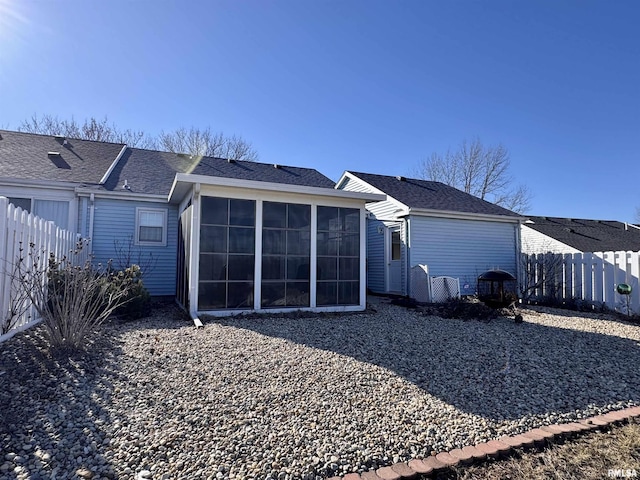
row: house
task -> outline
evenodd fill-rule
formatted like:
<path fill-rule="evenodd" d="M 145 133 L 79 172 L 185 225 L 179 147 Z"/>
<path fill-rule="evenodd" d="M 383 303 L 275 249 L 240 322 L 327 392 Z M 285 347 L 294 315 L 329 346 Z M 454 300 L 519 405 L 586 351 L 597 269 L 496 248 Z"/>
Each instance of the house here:
<path fill-rule="evenodd" d="M 570 253 L 616 251 L 640 251 L 640 227 L 632 224 L 610 220 L 597 220 L 534 216 L 530 216 L 528 221 L 522 224 L 522 250 L 526 253 Z"/>
<path fill-rule="evenodd" d="M 410 269 L 416 265 L 426 265 L 431 276 L 450 276 L 460 279 L 461 295 L 475 294 L 477 277 L 487 270 L 498 268 L 517 276 L 519 266 L 520 238 L 520 225 L 526 218 L 508 210 L 441 183 L 416 179 L 345 171 L 335 188 L 349 191 L 384 194 L 385 200 L 370 203 L 365 207 L 369 213 L 367 224 L 367 285 L 371 292 L 410 295 Z"/>
<path fill-rule="evenodd" d="M 246 311 L 305 309 L 323 311 L 361 310 L 365 308 L 365 206 L 367 202 L 382 200 L 382 195 L 336 190 L 331 180 L 313 169 L 188 155 L 132 148 L 122 144 L 99 142 L 0 130 L 0 195 L 8 197 L 15 204 L 91 240 L 92 253 L 96 262 L 105 262 L 123 252 L 126 260 L 153 258 L 153 268 L 145 274 L 144 281 L 152 296 L 175 297 L 195 318 L 201 313 L 224 314 Z"/>

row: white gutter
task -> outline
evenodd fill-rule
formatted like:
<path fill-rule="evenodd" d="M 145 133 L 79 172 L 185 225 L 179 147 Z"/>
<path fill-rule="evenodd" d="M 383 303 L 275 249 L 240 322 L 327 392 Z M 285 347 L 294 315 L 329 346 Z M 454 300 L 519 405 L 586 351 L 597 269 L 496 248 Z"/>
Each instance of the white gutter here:
<path fill-rule="evenodd" d="M 50 180 L 19 179 L 14 177 L 0 177 L 0 184 L 5 185 L 25 186 L 42 187 L 53 189 L 68 189 L 77 187 L 79 182 L 70 182 Z"/>
<path fill-rule="evenodd" d="M 489 214 L 484 214 L 467 212 L 439 210 L 416 208 L 410 208 L 407 214 L 414 215 L 418 215 L 436 217 L 461 219 L 470 220 L 488 220 L 511 223 L 524 223 L 528 218 L 521 216 L 513 216 Z"/>
<path fill-rule="evenodd" d="M 179 183 L 199 183 L 203 185 L 249 189 L 249 190 L 272 191 L 287 193 L 296 193 L 308 195 L 323 196 L 337 198 L 369 201 L 373 202 L 386 200 L 386 195 L 382 195 L 373 193 L 355 192 L 342 190 L 337 190 L 332 187 L 315 187 L 249 180 L 178 173 L 175 177 L 168 198 L 169 202 L 176 193 Z"/>
<path fill-rule="evenodd" d="M 127 148 L 127 145 L 125 144 L 117 156 L 103 176 L 99 182 L 100 185 L 104 185 L 107 181 L 110 175 L 113 171 L 117 165 Z"/>
<path fill-rule="evenodd" d="M 166 195 L 156 194 L 149 194 L 135 193 L 127 191 L 126 192 L 102 190 L 96 190 L 90 187 L 76 187 L 75 192 L 80 196 L 89 196 L 93 195 L 97 198 L 123 199 L 130 200 L 135 199 L 135 200 L 167 203 L 167 199 Z"/>

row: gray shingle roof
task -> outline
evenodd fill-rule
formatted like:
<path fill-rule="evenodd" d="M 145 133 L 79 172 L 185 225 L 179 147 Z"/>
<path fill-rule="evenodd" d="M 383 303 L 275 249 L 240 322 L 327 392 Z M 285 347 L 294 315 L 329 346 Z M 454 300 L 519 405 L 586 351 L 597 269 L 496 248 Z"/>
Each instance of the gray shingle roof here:
<path fill-rule="evenodd" d="M 88 185 L 102 190 L 121 191 L 125 180 L 133 193 L 168 195 L 176 173 L 190 173 L 218 177 L 306 186 L 333 188 L 334 182 L 314 169 L 285 166 L 276 167 L 272 164 L 242 161 L 230 162 L 224 159 L 208 157 L 191 157 L 187 155 L 133 148 L 127 148 L 104 185 L 97 185 L 122 150 L 123 144 L 67 139 L 66 143 L 53 136 L 0 130 L 0 176 L 20 179 L 65 181 Z M 61 155 L 47 155 L 55 151 Z"/>
<path fill-rule="evenodd" d="M 197 157 L 191 158 L 187 155 L 132 148 L 127 150 L 110 176 L 105 186 L 108 190 L 114 190 L 121 189 L 125 179 L 132 192 L 168 195 L 176 173 L 190 173 L 200 175 L 246 180 L 260 181 L 305 186 L 333 188 L 334 182 L 314 169 L 285 166 L 276 167 L 272 164 L 244 161 L 229 162 L 225 159 L 209 157 Z"/>
<path fill-rule="evenodd" d="M 413 209 L 425 209 L 489 215 L 500 215 L 514 217 L 519 217 L 519 215 L 509 210 L 486 201 L 439 182 L 401 177 L 401 181 L 397 177 L 357 172 L 348 172 L 364 181 L 393 198 Z"/>
<path fill-rule="evenodd" d="M 597 220 L 531 216 L 530 220 L 534 223 L 525 223 L 526 226 L 583 252 L 614 251 L 640 251 L 640 229 L 622 222 L 610 220 Z"/>
<path fill-rule="evenodd" d="M 98 183 L 122 149 L 123 144 L 67 139 L 66 142 L 53 136 L 0 130 L 0 177 L 8 177 L 35 180 L 48 180 L 85 183 Z M 48 155 L 48 152 L 59 152 L 61 155 Z"/>

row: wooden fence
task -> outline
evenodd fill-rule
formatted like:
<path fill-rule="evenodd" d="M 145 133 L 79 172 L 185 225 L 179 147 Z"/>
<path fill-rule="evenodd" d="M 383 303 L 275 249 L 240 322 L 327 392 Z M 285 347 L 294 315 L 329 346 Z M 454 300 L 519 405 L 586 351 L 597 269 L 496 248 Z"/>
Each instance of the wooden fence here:
<path fill-rule="evenodd" d="M 609 308 L 627 313 L 627 305 L 631 313 L 640 314 L 640 290 L 639 286 L 640 266 L 640 252 L 619 251 L 613 252 L 579 253 L 573 254 L 532 254 L 523 256 L 523 270 L 521 274 L 521 291 L 533 299 L 554 299 L 562 301 L 581 300 L 597 306 L 605 305 Z M 630 295 L 620 295 L 615 288 L 621 283 L 629 284 L 633 290 Z"/>
<path fill-rule="evenodd" d="M 70 252 L 75 251 L 80 240 L 77 234 L 60 228 L 53 223 L 31 214 L 9 203 L 7 198 L 0 196 L 0 343 L 18 332 L 37 324 L 40 319 L 15 277 L 16 266 L 20 258 L 25 259 L 24 268 L 45 268 L 51 253 L 59 260 L 66 258 L 75 263 L 85 262 L 89 257 L 89 249 L 87 244 L 79 254 L 70 255 Z"/>

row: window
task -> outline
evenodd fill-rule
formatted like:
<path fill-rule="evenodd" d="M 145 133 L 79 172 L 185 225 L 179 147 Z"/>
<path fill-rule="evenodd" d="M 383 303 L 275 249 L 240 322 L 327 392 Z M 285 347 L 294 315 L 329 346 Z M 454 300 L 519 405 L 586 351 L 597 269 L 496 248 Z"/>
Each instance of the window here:
<path fill-rule="evenodd" d="M 9 200 L 13 205 L 33 214 L 45 220 L 54 222 L 56 226 L 65 229 L 69 228 L 69 201 L 48 200 L 14 197 L 9 197 Z"/>
<path fill-rule="evenodd" d="M 212 197 L 203 197 L 201 209 L 198 308 L 202 310 L 227 309 L 250 309 L 254 307 L 253 302 L 255 259 L 255 201 Z"/>
<path fill-rule="evenodd" d="M 8 199 L 10 203 L 11 203 L 16 207 L 20 208 L 25 211 L 27 212 L 31 212 L 31 199 L 29 198 L 9 197 Z"/>
<path fill-rule="evenodd" d="M 338 305 L 355 305 L 359 304 L 360 256 L 360 210 L 356 209 L 319 206 L 317 210 L 317 302 L 317 306 Z"/>
<path fill-rule="evenodd" d="M 311 241 L 310 226 L 311 209 L 310 205 L 269 202 L 264 201 L 263 206 L 263 231 L 262 281 L 261 286 L 262 293 L 261 304 L 262 308 L 275 307 L 288 307 L 295 306 L 302 307 L 310 305 L 310 245 Z"/>
<path fill-rule="evenodd" d="M 136 245 L 159 246 L 166 246 L 167 220 L 167 209 L 136 208 Z"/>
<path fill-rule="evenodd" d="M 399 231 L 392 231 L 391 234 L 392 241 L 391 256 L 391 260 L 401 260 L 401 240 Z"/>

